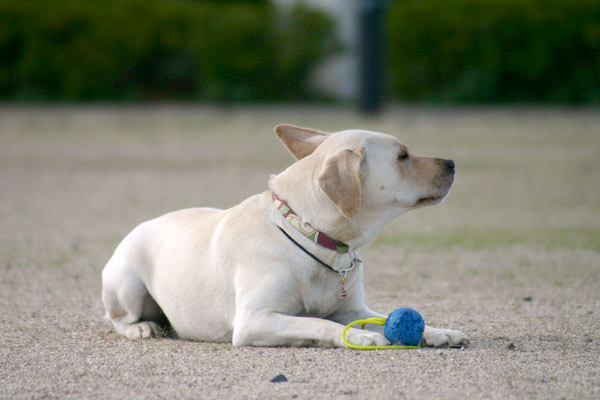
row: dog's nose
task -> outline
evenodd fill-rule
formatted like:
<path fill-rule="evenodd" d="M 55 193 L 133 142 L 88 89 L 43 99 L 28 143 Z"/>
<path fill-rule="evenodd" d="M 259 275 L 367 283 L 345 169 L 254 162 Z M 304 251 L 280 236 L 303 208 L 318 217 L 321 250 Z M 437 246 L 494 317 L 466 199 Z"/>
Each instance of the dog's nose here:
<path fill-rule="evenodd" d="M 446 161 L 445 159 L 445 164 L 448 169 L 452 171 L 456 170 L 455 169 L 455 162 L 453 160 L 449 159 L 447 159 Z"/>

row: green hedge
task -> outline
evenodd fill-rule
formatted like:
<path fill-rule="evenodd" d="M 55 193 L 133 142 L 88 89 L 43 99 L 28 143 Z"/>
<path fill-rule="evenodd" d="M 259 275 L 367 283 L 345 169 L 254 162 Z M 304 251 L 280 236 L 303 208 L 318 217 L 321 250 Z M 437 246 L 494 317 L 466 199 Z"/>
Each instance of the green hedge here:
<path fill-rule="evenodd" d="M 275 8 L 267 1 L 112 0 L 3 0 L 0 4 L 0 97 L 8 99 L 37 100 L 133 100 L 183 98 L 216 101 L 237 101 L 286 99 L 297 100 L 309 97 L 305 81 L 312 67 L 318 63 L 331 45 L 332 22 L 321 14 L 298 6 L 284 16 L 277 16 Z"/>
<path fill-rule="evenodd" d="M 539 102 L 566 103 L 600 103 L 600 1 L 596 0 L 401 0 L 393 3 L 388 13 L 389 57 L 388 62 L 391 94 L 395 99 L 405 101 L 448 102 Z"/>

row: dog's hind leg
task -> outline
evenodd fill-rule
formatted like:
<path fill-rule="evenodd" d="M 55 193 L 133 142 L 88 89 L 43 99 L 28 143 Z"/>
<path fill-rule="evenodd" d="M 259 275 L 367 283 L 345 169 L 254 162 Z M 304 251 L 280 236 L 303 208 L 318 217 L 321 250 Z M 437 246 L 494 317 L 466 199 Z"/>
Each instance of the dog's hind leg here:
<path fill-rule="evenodd" d="M 162 335 L 163 331 L 157 322 L 164 318 L 162 311 L 151 296 L 145 285 L 135 274 L 132 270 L 125 266 L 121 265 L 113 257 L 103 272 L 103 282 L 102 299 L 107 312 L 106 317 L 113 325 L 118 333 L 132 339 L 147 338 Z"/>

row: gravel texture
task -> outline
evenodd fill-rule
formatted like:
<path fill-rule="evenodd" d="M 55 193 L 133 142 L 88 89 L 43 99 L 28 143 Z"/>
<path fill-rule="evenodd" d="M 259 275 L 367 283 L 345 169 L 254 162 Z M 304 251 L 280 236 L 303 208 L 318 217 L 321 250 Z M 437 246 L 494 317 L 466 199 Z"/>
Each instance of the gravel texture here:
<path fill-rule="evenodd" d="M 259 399 L 427 399 L 436 398 L 533 399 L 600 399 L 600 115 L 597 111 L 516 109 L 392 109 L 379 118 L 363 119 L 344 110 L 269 108 L 220 109 L 201 107 L 85 107 L 23 108 L 3 106 L 0 115 L 0 398 L 121 399 L 154 398 Z M 451 157 L 457 162 L 457 180 L 449 199 L 441 205 L 399 218 L 383 231 L 379 240 L 363 251 L 368 304 L 384 314 L 400 306 L 416 308 L 430 325 L 463 330 L 472 340 L 470 348 L 379 351 L 313 348 L 235 348 L 229 344 L 198 343 L 169 338 L 133 341 L 120 337 L 102 317 L 100 272 L 121 238 L 138 223 L 171 210 L 198 205 L 228 207 L 265 188 L 269 174 L 278 172 L 292 161 L 271 130 L 280 121 L 329 130 L 360 127 L 397 134 L 415 153 Z"/>

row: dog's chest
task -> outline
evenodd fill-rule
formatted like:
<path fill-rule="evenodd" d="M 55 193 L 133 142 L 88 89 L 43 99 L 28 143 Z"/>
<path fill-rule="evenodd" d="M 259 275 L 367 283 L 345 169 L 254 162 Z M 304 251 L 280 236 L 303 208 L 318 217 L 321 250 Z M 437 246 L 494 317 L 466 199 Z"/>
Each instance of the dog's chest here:
<path fill-rule="evenodd" d="M 325 276 L 318 274 L 310 279 L 306 284 L 302 285 L 300 292 L 301 315 L 317 317 L 326 317 L 335 313 L 345 299 L 341 294 L 342 287 L 340 277 L 332 276 L 334 274 L 328 274 Z"/>

